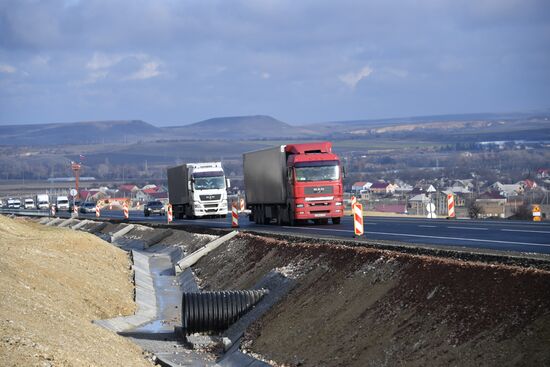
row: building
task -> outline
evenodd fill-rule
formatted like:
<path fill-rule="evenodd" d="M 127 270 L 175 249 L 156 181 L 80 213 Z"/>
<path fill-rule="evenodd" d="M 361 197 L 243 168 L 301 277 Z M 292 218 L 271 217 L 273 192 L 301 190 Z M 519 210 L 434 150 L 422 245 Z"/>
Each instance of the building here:
<path fill-rule="evenodd" d="M 372 183 L 368 182 L 355 182 L 352 186 L 351 190 L 354 192 L 359 193 L 367 190 L 371 187 Z"/>
<path fill-rule="evenodd" d="M 495 191 L 491 191 L 481 194 L 476 200 L 476 204 L 479 205 L 482 210 L 479 216 L 481 218 L 506 218 L 506 204 L 507 200 L 506 197 L 499 192 Z"/>

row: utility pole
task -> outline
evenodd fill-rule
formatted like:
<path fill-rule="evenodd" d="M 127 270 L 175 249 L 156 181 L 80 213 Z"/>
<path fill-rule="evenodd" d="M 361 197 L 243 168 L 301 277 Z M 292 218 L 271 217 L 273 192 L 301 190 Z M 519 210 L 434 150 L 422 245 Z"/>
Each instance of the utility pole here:
<path fill-rule="evenodd" d="M 76 194 L 74 198 L 77 199 L 79 198 L 79 179 L 81 167 L 80 163 L 72 162 L 71 167 L 74 173 L 75 179 L 75 184 Z"/>

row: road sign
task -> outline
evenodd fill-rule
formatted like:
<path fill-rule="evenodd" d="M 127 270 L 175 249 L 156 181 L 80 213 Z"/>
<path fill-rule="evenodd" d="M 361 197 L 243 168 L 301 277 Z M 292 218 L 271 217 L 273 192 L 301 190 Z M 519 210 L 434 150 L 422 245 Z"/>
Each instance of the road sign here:
<path fill-rule="evenodd" d="M 74 197 L 77 195 L 77 190 L 73 188 L 73 189 L 70 190 L 70 195 Z"/>
<path fill-rule="evenodd" d="M 541 216 L 542 218 L 540 206 L 538 205 L 534 205 L 532 211 L 533 221 L 541 221 Z"/>
<path fill-rule="evenodd" d="M 426 210 L 428 211 L 427 218 L 432 219 L 436 218 L 435 209 L 435 205 L 432 203 L 428 203 L 426 206 Z"/>

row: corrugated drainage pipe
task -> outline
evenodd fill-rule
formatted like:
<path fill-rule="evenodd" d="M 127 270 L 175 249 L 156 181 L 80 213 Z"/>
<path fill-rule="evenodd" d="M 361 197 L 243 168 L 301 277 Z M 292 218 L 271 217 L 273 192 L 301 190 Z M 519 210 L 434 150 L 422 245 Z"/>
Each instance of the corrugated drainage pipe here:
<path fill-rule="evenodd" d="M 184 333 L 189 334 L 197 332 L 215 332 L 225 330 L 247 312 L 269 291 L 264 289 L 258 290 L 230 291 L 198 292 L 183 293 L 182 302 L 182 326 Z"/>

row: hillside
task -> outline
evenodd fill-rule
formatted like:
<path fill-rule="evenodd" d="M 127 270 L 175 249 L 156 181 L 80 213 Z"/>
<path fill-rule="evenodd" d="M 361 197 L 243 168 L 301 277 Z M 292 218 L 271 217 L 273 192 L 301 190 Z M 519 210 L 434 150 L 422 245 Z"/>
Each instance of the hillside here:
<path fill-rule="evenodd" d="M 258 115 L 252 116 L 222 117 L 214 118 L 183 126 L 164 128 L 172 136 L 176 136 L 185 139 L 206 139 L 219 140 L 250 139 L 270 139 L 304 137 L 311 137 L 319 135 L 312 129 L 305 127 L 299 127 L 293 126 L 269 116 Z"/>
<path fill-rule="evenodd" d="M 140 120 L 124 120 L 122 121 L 99 121 L 64 123 L 43 124 L 25 125 L 12 125 L 0 126 L 0 145 L 12 145 L 16 146 L 27 145 L 31 146 L 42 145 L 89 144 L 104 143 L 114 143 L 135 142 L 153 136 L 162 134 L 162 129 Z"/>

